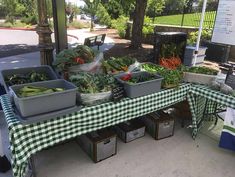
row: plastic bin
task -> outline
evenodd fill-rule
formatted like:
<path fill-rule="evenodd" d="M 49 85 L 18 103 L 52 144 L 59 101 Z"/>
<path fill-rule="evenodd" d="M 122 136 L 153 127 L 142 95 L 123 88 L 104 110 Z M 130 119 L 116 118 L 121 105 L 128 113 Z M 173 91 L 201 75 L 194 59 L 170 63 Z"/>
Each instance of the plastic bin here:
<path fill-rule="evenodd" d="M 195 46 L 186 46 L 186 47 L 185 51 L 184 56 L 194 56 L 195 54 L 194 55 L 196 48 Z M 207 48 L 208 47 L 199 47 L 198 54 L 199 55 L 205 55 Z"/>
<path fill-rule="evenodd" d="M 186 72 L 185 71 L 183 80 L 186 82 L 201 84 L 206 85 L 211 85 L 212 81 L 214 81 L 216 79 L 217 75 L 210 75 L 202 74 L 194 73 Z"/>
<path fill-rule="evenodd" d="M 12 75 L 17 74 L 27 74 L 31 72 L 32 71 L 34 71 L 38 73 L 45 73 L 51 81 L 52 80 L 58 79 L 57 75 L 56 74 L 50 66 L 44 65 L 43 66 L 29 67 L 21 68 L 11 69 L 3 70 L 1 71 L 1 75 L 3 79 L 3 85 L 5 89 L 8 93 L 9 89 L 9 87 L 6 82 L 5 78 Z"/>
<path fill-rule="evenodd" d="M 17 85 L 9 87 L 12 93 L 15 105 L 19 112 L 20 112 L 21 116 L 26 117 L 54 111 L 61 110 L 67 108 L 72 107 L 76 105 L 76 97 L 77 87 L 73 85 L 73 84 L 62 79 L 58 79 L 58 80 L 49 81 L 37 82 L 27 84 Z M 25 86 L 30 86 L 28 85 L 33 86 L 43 87 L 54 88 L 62 88 L 66 89 L 64 91 L 51 93 L 40 95 L 22 98 L 19 98 L 16 94 L 17 91 Z"/>
<path fill-rule="evenodd" d="M 193 66 L 194 56 L 185 56 L 184 59 L 184 65 L 189 66 Z M 203 64 L 204 60 L 206 56 L 207 55 L 198 55 L 197 58 L 195 65 L 199 65 Z"/>
<path fill-rule="evenodd" d="M 123 84 L 125 90 L 126 96 L 131 97 L 129 98 L 134 98 L 138 97 L 143 96 L 157 92 L 161 90 L 161 83 L 163 79 L 161 76 L 157 75 L 155 75 L 156 79 L 144 82 L 139 83 L 131 84 L 120 79 L 120 77 L 126 74 L 120 74 L 116 76 L 115 76 L 118 81 L 119 82 Z M 145 77 L 147 77 L 151 75 L 152 74 L 142 71 L 138 72 L 136 72 L 132 73 L 132 77 L 137 77 L 141 75 L 142 75 Z"/>

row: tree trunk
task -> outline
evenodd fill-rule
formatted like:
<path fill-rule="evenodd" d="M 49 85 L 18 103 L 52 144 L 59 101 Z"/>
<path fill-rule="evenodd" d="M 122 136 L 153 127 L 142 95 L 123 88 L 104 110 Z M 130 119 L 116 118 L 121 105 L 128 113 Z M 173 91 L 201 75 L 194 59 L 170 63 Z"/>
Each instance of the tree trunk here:
<path fill-rule="evenodd" d="M 134 49 L 137 49 L 142 47 L 142 31 L 144 20 L 145 12 L 147 5 L 147 0 L 136 0 L 135 13 L 134 11 L 133 25 L 132 32 L 131 45 L 130 47 Z"/>

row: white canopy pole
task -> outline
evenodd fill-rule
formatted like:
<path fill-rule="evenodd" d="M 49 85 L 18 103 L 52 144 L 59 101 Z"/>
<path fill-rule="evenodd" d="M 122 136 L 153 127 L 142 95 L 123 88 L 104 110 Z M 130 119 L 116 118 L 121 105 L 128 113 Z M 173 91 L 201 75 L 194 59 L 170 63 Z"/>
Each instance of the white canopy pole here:
<path fill-rule="evenodd" d="M 202 10 L 200 22 L 198 34 L 195 53 L 194 59 L 193 66 L 195 66 L 197 58 L 199 47 L 200 43 L 201 35 L 203 29 L 203 25 L 205 13 L 206 10 L 207 0 L 204 0 Z"/>

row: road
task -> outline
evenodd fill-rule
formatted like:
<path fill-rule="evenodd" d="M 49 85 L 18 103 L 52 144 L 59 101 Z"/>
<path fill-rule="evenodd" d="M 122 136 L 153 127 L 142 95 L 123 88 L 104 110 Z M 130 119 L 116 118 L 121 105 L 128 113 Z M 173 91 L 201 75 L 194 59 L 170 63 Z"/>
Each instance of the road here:
<path fill-rule="evenodd" d="M 0 29 L 0 58 L 10 56 L 26 53 L 37 51 L 38 51 L 38 46 L 37 48 L 38 42 L 38 36 L 36 32 L 35 31 L 15 30 L 4 29 Z"/>
<path fill-rule="evenodd" d="M 22 30 L 18 30 L 0 29 L 0 58 L 12 56 L 27 53 L 38 51 L 39 51 L 38 46 L 38 35 L 36 31 Z M 68 37 L 68 42 L 69 46 L 73 46 L 75 44 L 83 44 L 85 38 L 96 34 L 89 33 L 89 29 L 82 29 L 78 30 L 69 30 L 67 31 Z M 102 51 L 110 49 L 113 45 L 114 41 L 106 36 L 105 43 L 101 48 Z M 54 42 L 54 34 L 52 34 L 52 42 Z"/>

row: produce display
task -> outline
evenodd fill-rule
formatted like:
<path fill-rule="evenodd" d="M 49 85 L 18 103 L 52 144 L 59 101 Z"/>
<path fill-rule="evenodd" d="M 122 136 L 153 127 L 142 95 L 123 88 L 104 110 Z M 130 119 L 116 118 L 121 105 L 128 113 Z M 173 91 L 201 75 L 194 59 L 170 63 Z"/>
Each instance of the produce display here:
<path fill-rule="evenodd" d="M 157 73 L 163 77 L 162 83 L 162 87 L 167 88 L 175 87 L 179 85 L 179 84 L 182 80 L 183 76 L 183 71 L 182 73 L 181 68 L 176 70 L 174 70 L 168 69 L 158 65 L 150 63 L 144 63 L 146 64 L 142 64 L 141 67 L 144 71 L 151 73 Z"/>
<path fill-rule="evenodd" d="M 187 72 L 195 73 L 200 74 L 213 75 L 217 75 L 218 73 L 218 71 L 217 70 L 202 66 L 197 66 L 189 68 L 185 67 L 184 71 Z"/>
<path fill-rule="evenodd" d="M 120 72 L 124 71 L 124 72 L 128 70 L 128 67 L 136 62 L 136 59 L 128 57 L 118 57 L 120 58 L 111 57 L 110 59 L 106 60 L 102 63 L 104 69 L 106 73 L 112 74 L 116 74 Z"/>
<path fill-rule="evenodd" d="M 95 57 L 95 53 L 94 50 L 87 46 L 83 45 L 80 45 L 75 48 L 71 49 L 65 49 L 58 54 L 56 55 L 56 59 L 53 64 L 59 71 L 64 71 L 68 69 L 70 67 L 76 65 L 84 64 L 85 63 L 89 63 L 93 61 Z"/>
<path fill-rule="evenodd" d="M 36 82 L 40 81 L 44 81 L 49 80 L 49 77 L 44 73 L 38 73 L 34 71 L 29 72 L 31 73 L 25 74 L 14 74 L 6 77 L 5 80 L 7 85 L 9 86 L 21 84 Z"/>
<path fill-rule="evenodd" d="M 151 63 L 143 63 L 145 64 L 141 64 L 141 69 L 150 73 L 159 73 L 165 70 L 166 69 L 162 66 Z"/>
<path fill-rule="evenodd" d="M 156 75 L 152 74 L 151 74 L 147 76 L 142 75 L 134 76 L 133 78 L 132 74 L 127 74 L 121 77 L 120 78 L 120 79 L 129 83 L 129 84 L 133 84 L 140 83 L 156 79 Z"/>
<path fill-rule="evenodd" d="M 29 86 L 25 86 L 19 90 L 16 94 L 21 98 L 26 97 L 35 96 L 45 94 L 57 92 L 64 91 L 64 89 L 62 88 L 51 88 L 41 87 Z"/>
<path fill-rule="evenodd" d="M 111 91 L 113 86 L 115 85 L 115 80 L 113 76 L 112 75 L 100 74 L 87 73 L 83 72 L 84 73 L 75 74 L 70 76 L 70 81 L 75 84 L 78 88 L 78 91 L 81 93 L 97 93 Z"/>
<path fill-rule="evenodd" d="M 160 62 L 159 64 L 164 67 L 168 69 L 176 69 L 182 64 L 181 60 L 179 56 L 181 55 L 182 51 L 182 46 L 184 46 L 184 42 L 180 43 L 182 44 L 176 45 L 175 43 L 163 44 L 161 47 L 160 58 Z"/>
<path fill-rule="evenodd" d="M 160 75 L 164 78 L 162 82 L 162 87 L 166 88 L 170 88 L 179 86 L 179 85 L 182 81 L 183 77 L 183 73 L 181 71 L 177 70 L 165 70 L 161 72 Z"/>

